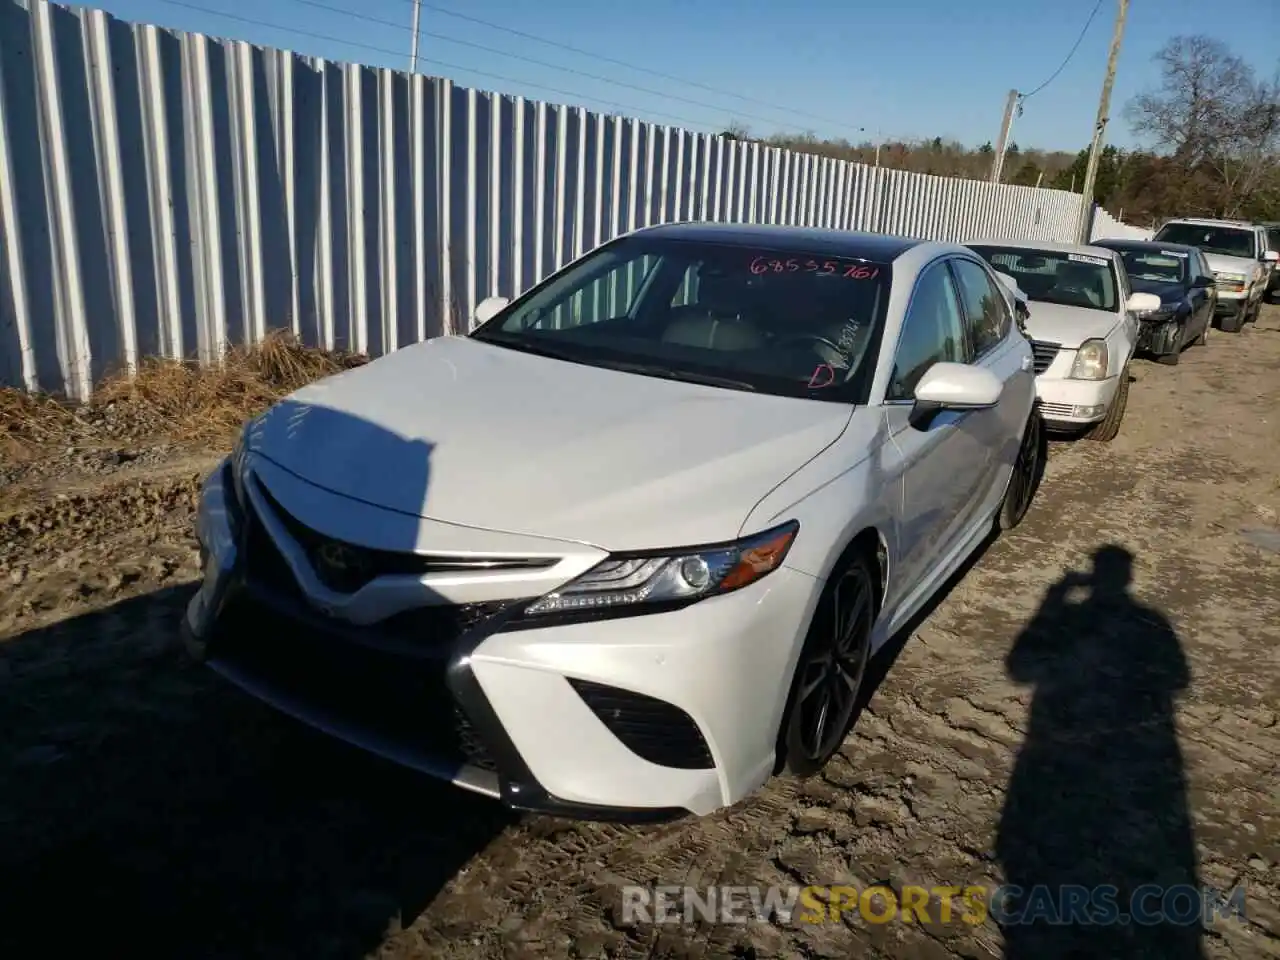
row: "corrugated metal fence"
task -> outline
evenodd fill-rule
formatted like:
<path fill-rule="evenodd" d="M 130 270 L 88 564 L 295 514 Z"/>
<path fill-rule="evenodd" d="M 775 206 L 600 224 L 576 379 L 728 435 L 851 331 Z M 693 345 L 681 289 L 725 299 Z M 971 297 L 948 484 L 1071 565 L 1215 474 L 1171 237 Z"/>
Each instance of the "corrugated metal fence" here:
<path fill-rule="evenodd" d="M 273 328 L 290 327 L 309 343 L 377 354 L 460 327 L 485 295 L 517 293 L 580 254 L 620 233 L 657 222 L 700 219 L 830 226 L 948 239 L 995 234 L 1044 239 L 1070 239 L 1081 200 L 1076 194 L 890 171 L 461 87 L 443 79 L 306 58 L 282 51 L 120 21 L 100 11 L 74 10 L 37 0 L 0 2 L 0 382 L 85 396 L 91 383 L 148 355 L 214 360 L 228 344 L 253 342 Z"/>
<path fill-rule="evenodd" d="M 1118 220 L 1111 216 L 1106 210 L 1099 208 L 1095 210 L 1091 231 L 1091 240 L 1109 239 L 1148 240 L 1153 236 L 1154 231 L 1147 228 L 1136 227 Z"/>

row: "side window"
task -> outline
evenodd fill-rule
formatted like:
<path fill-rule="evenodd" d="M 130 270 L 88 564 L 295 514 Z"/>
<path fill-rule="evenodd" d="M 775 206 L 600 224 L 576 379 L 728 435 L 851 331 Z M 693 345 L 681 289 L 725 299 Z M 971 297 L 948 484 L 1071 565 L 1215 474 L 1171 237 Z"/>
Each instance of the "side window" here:
<path fill-rule="evenodd" d="M 1000 344 L 1008 333 L 1012 320 L 1006 299 L 986 270 L 974 262 L 963 259 L 956 259 L 951 262 L 955 269 L 964 310 L 964 317 L 974 357 L 979 357 Z"/>
<path fill-rule="evenodd" d="M 918 278 L 907 315 L 904 319 L 886 400 L 910 400 L 922 376 L 935 363 L 945 361 L 966 362 L 968 357 L 958 296 L 951 274 L 945 263 L 937 263 L 930 267 Z"/>

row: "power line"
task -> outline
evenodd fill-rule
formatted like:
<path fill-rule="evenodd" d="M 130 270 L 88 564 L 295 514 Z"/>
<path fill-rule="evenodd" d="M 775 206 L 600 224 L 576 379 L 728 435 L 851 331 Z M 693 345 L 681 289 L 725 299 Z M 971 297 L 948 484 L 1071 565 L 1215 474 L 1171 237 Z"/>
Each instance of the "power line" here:
<path fill-rule="evenodd" d="M 1071 49 L 1064 60 L 1048 79 L 1028 93 L 1019 95 L 1019 101 L 1024 102 L 1042 90 L 1055 80 L 1074 56 L 1088 30 L 1100 9 L 1103 0 L 1098 0 L 1094 8 Z"/>
<path fill-rule="evenodd" d="M 613 107 L 632 115 L 647 114 L 692 127 L 708 126 L 700 122 L 668 113 L 646 110 L 630 105 L 541 84 L 428 58 L 419 57 L 420 62 L 433 64 L 446 69 L 470 73 L 502 82 L 516 84 L 543 90 L 559 95 Z M 179 0 L 161 0 L 163 3 L 252 25 L 329 42 L 339 43 L 388 55 L 401 56 L 402 51 L 355 41 L 307 30 L 284 26 L 253 18 L 221 11 Z"/>
<path fill-rule="evenodd" d="M 581 48 L 443 7 L 433 3 L 421 2 L 421 6 L 441 14 L 556 48 L 688 86 L 693 87 L 763 107 L 845 128 L 848 124 L 801 110 L 772 103 L 731 91 Z M 405 3 L 413 3 L 415 0 L 399 0 Z"/>
<path fill-rule="evenodd" d="M 729 112 L 721 106 L 589 72 L 516 53 L 505 51 L 491 46 L 430 31 L 420 31 L 419 35 L 497 55 L 577 76 L 597 82 L 606 83 L 668 100 L 681 102 L 707 110 Z M 350 10 L 316 0 L 291 0 L 293 2 L 329 12 L 402 31 L 413 29 L 401 23 L 372 16 L 358 11 Z M 779 127 L 792 126 L 772 119 L 752 114 L 740 113 L 743 117 Z"/>

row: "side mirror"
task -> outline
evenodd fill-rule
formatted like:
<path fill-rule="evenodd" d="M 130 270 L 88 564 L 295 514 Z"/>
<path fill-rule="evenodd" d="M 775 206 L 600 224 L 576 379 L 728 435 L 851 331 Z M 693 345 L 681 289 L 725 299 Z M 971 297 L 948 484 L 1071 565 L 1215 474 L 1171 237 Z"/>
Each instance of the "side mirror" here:
<path fill-rule="evenodd" d="M 987 368 L 952 362 L 938 362 L 929 368 L 918 383 L 914 393 L 914 403 L 910 418 L 911 425 L 922 430 L 936 413 L 945 410 L 958 411 L 988 409 L 996 405 L 1003 391 L 1003 383 Z"/>
<path fill-rule="evenodd" d="M 482 325 L 491 319 L 510 303 L 510 298 L 499 296 L 491 296 L 480 302 L 475 309 L 472 320 L 471 329 L 473 330 Z"/>
<path fill-rule="evenodd" d="M 1140 315 L 1155 312 L 1161 308 L 1161 298 L 1154 294 L 1142 292 L 1136 292 L 1131 294 L 1126 304 L 1126 310 Z"/>
<path fill-rule="evenodd" d="M 1262 257 L 1263 261 L 1269 263 L 1275 263 L 1280 260 L 1280 253 L 1274 250 L 1267 250 Z"/>
<path fill-rule="evenodd" d="M 1215 286 L 1215 279 L 1211 276 L 1200 274 L 1192 282 L 1192 288 L 1210 288 Z"/>

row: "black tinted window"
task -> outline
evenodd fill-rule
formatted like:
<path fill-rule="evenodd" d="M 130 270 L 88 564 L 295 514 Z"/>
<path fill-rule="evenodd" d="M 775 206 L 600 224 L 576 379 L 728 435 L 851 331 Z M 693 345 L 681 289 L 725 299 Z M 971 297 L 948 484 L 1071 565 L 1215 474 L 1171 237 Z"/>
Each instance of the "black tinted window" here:
<path fill-rule="evenodd" d="M 1016 247 L 968 245 L 997 271 L 1011 276 L 1031 301 L 1035 301 L 1115 312 L 1119 303 L 1118 282 L 1111 259 L 1090 254 Z"/>
<path fill-rule="evenodd" d="M 938 263 L 928 269 L 919 279 L 904 322 L 886 397 L 892 400 L 910 400 L 921 377 L 934 363 L 944 361 L 963 362 L 968 359 L 961 315 L 955 284 L 945 264 Z"/>
<path fill-rule="evenodd" d="M 858 399 L 874 368 L 891 274 L 890 265 L 822 254 L 638 236 L 610 243 L 520 299 L 472 334 L 475 339 L 592 365 L 693 382 L 714 382 L 743 389 L 846 402 Z"/>
<path fill-rule="evenodd" d="M 1157 284 L 1180 284 L 1186 281 L 1188 273 L 1188 255 L 1184 252 L 1173 251 L 1127 250 L 1120 253 L 1131 281 L 1137 286 L 1141 282 Z"/>
<path fill-rule="evenodd" d="M 998 345 L 1006 335 L 1011 324 L 1011 318 L 1005 296 L 985 269 L 971 261 L 959 259 L 953 261 L 965 314 L 965 321 L 974 355 L 980 356 Z"/>
<path fill-rule="evenodd" d="M 1200 247 L 1204 252 L 1251 259 L 1255 257 L 1256 234 L 1252 229 L 1179 223 L 1171 223 L 1163 227 L 1155 236 L 1155 240 L 1176 244 Z"/>

